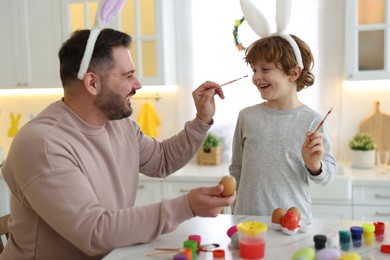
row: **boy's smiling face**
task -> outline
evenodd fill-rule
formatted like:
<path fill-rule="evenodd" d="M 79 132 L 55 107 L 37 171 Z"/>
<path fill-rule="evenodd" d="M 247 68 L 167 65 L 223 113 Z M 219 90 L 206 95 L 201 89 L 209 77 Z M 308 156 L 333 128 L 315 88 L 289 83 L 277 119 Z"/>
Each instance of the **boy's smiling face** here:
<path fill-rule="evenodd" d="M 291 98 L 295 98 L 297 94 L 297 90 L 295 81 L 292 77 L 288 75 L 282 70 L 278 68 L 275 64 L 261 61 L 251 66 L 253 72 L 252 79 L 253 84 L 255 85 L 260 92 L 262 99 L 266 100 L 270 103 L 274 102 L 282 104 L 291 102 Z"/>

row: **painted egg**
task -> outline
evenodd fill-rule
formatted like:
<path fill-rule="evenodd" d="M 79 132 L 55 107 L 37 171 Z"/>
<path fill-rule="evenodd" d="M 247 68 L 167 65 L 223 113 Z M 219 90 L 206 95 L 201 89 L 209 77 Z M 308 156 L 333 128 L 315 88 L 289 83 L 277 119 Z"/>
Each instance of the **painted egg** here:
<path fill-rule="evenodd" d="M 293 211 L 297 214 L 298 218 L 298 220 L 301 220 L 301 216 L 300 211 L 297 207 L 291 207 L 286 211 Z"/>
<path fill-rule="evenodd" d="M 299 250 L 293 255 L 291 259 L 294 260 L 303 260 L 301 259 L 310 260 L 315 260 L 316 254 L 315 250 L 313 248 L 309 247 L 305 248 L 303 248 Z"/>
<path fill-rule="evenodd" d="M 236 181 L 234 177 L 230 175 L 226 175 L 228 176 L 224 176 L 219 182 L 220 185 L 221 183 L 224 187 L 223 191 L 221 192 L 221 196 L 225 197 L 227 196 L 231 196 L 234 192 L 236 189 Z"/>
<path fill-rule="evenodd" d="M 281 224 L 282 230 L 285 234 L 291 235 L 297 233 L 299 229 L 299 222 L 297 214 L 293 211 L 287 211 L 285 215 L 283 216 Z"/>

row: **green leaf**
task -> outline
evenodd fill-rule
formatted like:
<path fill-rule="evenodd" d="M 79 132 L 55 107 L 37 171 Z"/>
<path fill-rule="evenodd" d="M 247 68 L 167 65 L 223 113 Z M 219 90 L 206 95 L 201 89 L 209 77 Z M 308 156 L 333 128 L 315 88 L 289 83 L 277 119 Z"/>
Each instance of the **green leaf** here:
<path fill-rule="evenodd" d="M 349 142 L 349 147 L 353 150 L 374 150 L 376 146 L 370 134 L 366 133 L 360 133 L 353 136 L 353 137 Z"/>

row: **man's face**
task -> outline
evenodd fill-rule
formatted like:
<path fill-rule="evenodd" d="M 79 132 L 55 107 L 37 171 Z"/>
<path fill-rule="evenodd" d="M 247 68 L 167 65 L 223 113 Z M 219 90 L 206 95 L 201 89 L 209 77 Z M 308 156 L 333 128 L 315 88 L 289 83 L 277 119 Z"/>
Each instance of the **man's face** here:
<path fill-rule="evenodd" d="M 122 46 L 118 47 L 114 47 L 113 52 L 114 65 L 110 72 L 107 73 L 101 80 L 101 86 L 100 91 L 96 97 L 95 104 L 107 118 L 109 120 L 116 120 L 128 117 L 132 114 L 133 110 L 131 106 L 130 97 L 134 95 L 138 89 L 142 87 L 136 76 L 134 75 L 135 71 L 133 62 L 129 50 L 125 47 Z"/>

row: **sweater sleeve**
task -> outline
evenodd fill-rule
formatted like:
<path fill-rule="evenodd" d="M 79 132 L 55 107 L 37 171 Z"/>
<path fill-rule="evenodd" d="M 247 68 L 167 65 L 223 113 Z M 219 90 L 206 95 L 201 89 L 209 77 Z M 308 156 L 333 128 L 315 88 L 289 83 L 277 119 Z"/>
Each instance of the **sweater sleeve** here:
<path fill-rule="evenodd" d="M 189 204 L 187 194 L 146 206 L 134 207 L 138 183 L 139 169 L 152 174 L 166 173 L 179 168 L 188 162 L 201 144 L 209 126 L 204 124 L 197 118 L 186 124 L 185 129 L 176 136 L 160 143 L 151 138 L 144 138 L 134 133 L 130 123 L 114 122 L 104 127 L 98 128 L 83 126 L 82 131 L 78 130 L 74 121 L 69 120 L 55 127 L 39 124 L 28 126 L 29 131 L 21 130 L 19 137 L 15 139 L 4 169 L 4 178 L 10 188 L 13 200 L 12 206 L 13 222 L 12 232 L 15 241 L 24 241 L 14 247 L 22 252 L 28 247 L 31 252 L 45 251 L 49 255 L 69 255 L 76 254 L 80 251 L 91 256 L 102 256 L 115 248 L 153 241 L 158 235 L 172 231 L 182 222 L 194 216 Z M 115 126 L 111 124 L 123 124 L 123 127 Z"/>
<path fill-rule="evenodd" d="M 237 185 L 237 191 L 239 186 L 241 174 L 242 165 L 243 149 L 243 143 L 244 141 L 242 135 L 240 121 L 240 117 L 238 117 L 233 137 L 232 150 L 232 156 L 231 163 L 229 167 L 229 173 L 236 179 Z"/>
<path fill-rule="evenodd" d="M 323 139 L 324 155 L 322 160 L 321 161 L 322 166 L 321 167 L 321 174 L 317 175 L 313 175 L 308 171 L 308 175 L 311 180 L 316 183 L 324 186 L 330 184 L 334 181 L 338 174 L 336 161 L 333 155 L 331 141 L 330 137 L 330 133 L 327 126 L 325 121 L 325 123 L 322 128 L 323 130 L 324 137 Z"/>
<path fill-rule="evenodd" d="M 34 211 L 42 219 L 61 236 L 88 255 L 98 255 L 106 253 L 116 248 L 138 243 L 150 242 L 160 234 L 174 230 L 181 222 L 194 216 L 188 202 L 187 195 L 141 207 L 128 207 L 116 210 L 109 210 L 101 204 L 87 179 L 75 171 L 69 171 L 69 169 L 64 169 L 53 174 L 42 175 L 24 187 L 26 201 Z M 52 240 L 61 239 L 60 237 L 52 236 Z"/>
<path fill-rule="evenodd" d="M 155 177 L 165 177 L 183 167 L 191 160 L 198 150 L 206 136 L 208 129 L 212 126 L 202 122 L 199 118 L 195 117 L 193 120 L 186 122 L 184 129 L 177 134 L 160 142 L 143 134 L 138 125 L 135 126 L 138 137 L 140 149 L 140 172 L 148 176 Z"/>

